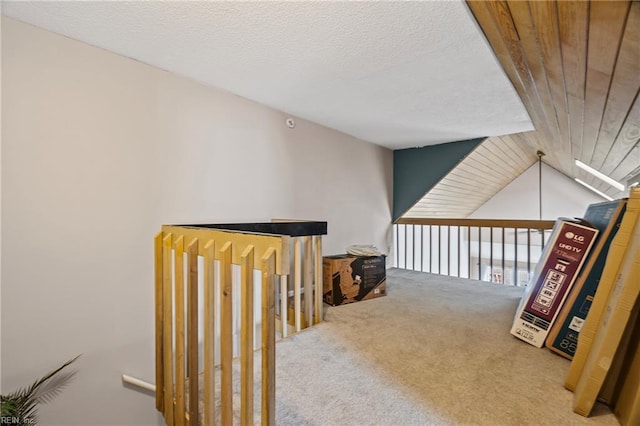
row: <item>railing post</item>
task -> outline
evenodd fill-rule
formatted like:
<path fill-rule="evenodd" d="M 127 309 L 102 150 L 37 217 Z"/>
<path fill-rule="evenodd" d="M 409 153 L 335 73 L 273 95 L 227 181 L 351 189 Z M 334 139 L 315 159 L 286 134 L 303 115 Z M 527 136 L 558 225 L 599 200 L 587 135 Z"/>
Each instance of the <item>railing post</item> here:
<path fill-rule="evenodd" d="M 232 312 L 233 308 L 232 291 L 232 272 L 231 268 L 232 260 L 232 251 L 233 247 L 231 242 L 226 242 L 220 251 L 220 307 L 221 311 L 220 344 L 221 386 L 220 390 L 221 394 L 221 421 L 223 425 L 230 425 L 233 421 L 233 391 L 232 372 L 233 350 L 233 331 Z"/>
<path fill-rule="evenodd" d="M 482 266 L 482 227 L 478 227 L 478 234 L 479 240 L 478 245 L 479 249 L 478 254 L 478 271 L 479 275 L 477 279 L 482 280 L 481 266 Z"/>
<path fill-rule="evenodd" d="M 262 425 L 275 425 L 275 299 L 274 290 L 275 252 L 272 248 L 267 250 L 262 259 L 262 329 L 262 399 L 261 403 L 262 411 Z M 232 423 L 223 423 L 224 425 Z"/>
<path fill-rule="evenodd" d="M 254 305 L 253 301 L 254 295 L 253 275 L 254 265 L 254 246 L 249 245 L 241 255 L 241 359 L 240 384 L 241 388 L 240 421 L 243 426 L 253 424 L 253 412 L 254 406 L 253 401 L 254 369 L 253 362 L 254 342 L 253 338 L 254 332 L 254 322 L 253 315 Z"/>
<path fill-rule="evenodd" d="M 432 273 L 433 260 L 432 256 L 433 248 L 432 234 L 433 230 L 433 226 L 429 224 L 429 273 Z"/>
<path fill-rule="evenodd" d="M 471 253 L 471 227 L 467 225 L 468 237 L 468 254 L 467 252 L 468 258 L 468 279 L 471 279 L 471 263 L 472 258 Z"/>
<path fill-rule="evenodd" d="M 396 267 L 398 268 L 400 267 L 399 258 L 399 251 L 400 247 L 399 242 L 399 226 L 398 224 L 394 224 L 394 233 L 396 241 L 396 249 L 394 262 Z"/>
<path fill-rule="evenodd" d="M 163 345 L 164 334 L 163 333 L 163 314 L 164 310 L 163 305 L 163 232 L 159 232 L 154 239 L 155 293 L 155 366 L 156 388 L 156 409 L 164 414 L 164 403 L 163 356 L 164 352 Z"/>
<path fill-rule="evenodd" d="M 303 275 L 304 291 L 305 323 L 306 327 L 310 327 L 313 323 L 313 310 L 314 306 L 313 295 L 313 288 L 312 283 L 313 277 L 312 246 L 312 239 L 310 236 L 302 237 L 303 253 L 303 267 L 302 271 Z"/>
<path fill-rule="evenodd" d="M 189 422 L 189 426 L 197 426 L 200 424 L 199 409 L 200 398 L 199 393 L 198 332 L 198 262 L 199 242 L 198 238 L 194 238 L 188 247 L 188 264 L 187 291 L 187 370 L 189 381 L 189 399 L 188 404 Z"/>
<path fill-rule="evenodd" d="M 451 229 L 450 225 L 447 225 L 447 274 L 451 276 Z"/>
<path fill-rule="evenodd" d="M 173 376 L 174 372 L 173 345 L 173 289 L 172 248 L 173 244 L 171 232 L 163 238 L 163 344 L 164 388 L 163 392 L 164 396 L 164 417 L 168 426 L 172 426 L 175 422 L 174 401 L 174 383 Z"/>
<path fill-rule="evenodd" d="M 494 234 L 494 229 L 492 226 L 490 229 L 490 261 L 491 277 L 490 281 L 494 283 L 494 238 L 493 240 Z"/>
<path fill-rule="evenodd" d="M 184 357 L 185 347 L 184 291 L 184 241 L 183 236 L 179 236 L 174 245 L 175 290 L 175 339 L 176 343 L 175 354 L 175 367 L 176 381 L 175 385 L 176 391 L 176 411 L 175 420 L 177 426 L 181 426 L 185 424 L 185 417 L 186 413 L 185 406 L 185 361 Z"/>
<path fill-rule="evenodd" d="M 420 271 L 424 272 L 424 246 L 423 242 L 424 238 L 424 226 L 420 224 Z"/>
<path fill-rule="evenodd" d="M 404 228 L 404 240 L 405 244 L 404 259 L 405 263 L 404 264 L 404 269 L 407 269 L 408 255 L 408 245 L 407 230 L 407 226 L 405 223 Z"/>
<path fill-rule="evenodd" d="M 416 259 L 415 254 L 416 250 L 415 249 L 416 245 L 415 238 L 415 225 L 412 225 L 412 268 L 415 272 L 416 268 Z"/>
<path fill-rule="evenodd" d="M 288 335 L 288 275 L 280 275 L 280 321 L 282 326 L 281 333 L 282 338 L 286 338 Z"/>
<path fill-rule="evenodd" d="M 505 284 L 506 271 L 505 268 L 505 229 L 503 226 L 502 231 L 502 245 L 501 249 L 502 257 L 502 284 Z"/>
<path fill-rule="evenodd" d="M 514 249 L 515 254 L 514 269 L 514 285 L 518 286 L 519 284 L 518 269 L 518 228 L 514 228 L 514 238 L 515 240 L 514 245 L 515 251 Z"/>
<path fill-rule="evenodd" d="M 461 264 L 460 266 L 461 257 L 460 257 L 462 241 L 461 234 L 461 227 L 457 226 L 458 243 L 457 246 L 457 276 L 460 277 L 461 271 Z"/>
<path fill-rule="evenodd" d="M 301 331 L 302 327 L 301 304 L 301 291 L 302 271 L 301 248 L 301 242 L 300 237 L 295 237 L 294 240 L 294 307 L 294 323 L 296 332 Z"/>
<path fill-rule="evenodd" d="M 211 239 L 204 247 L 204 307 L 205 311 L 204 316 L 204 422 L 206 426 L 214 424 L 216 416 L 215 403 L 215 325 L 216 321 L 215 317 L 215 288 L 214 275 L 215 243 Z"/>
<path fill-rule="evenodd" d="M 439 224 L 438 226 L 438 274 L 442 274 L 442 263 L 441 259 L 442 247 L 442 240 L 441 236 L 442 228 Z"/>
<path fill-rule="evenodd" d="M 314 311 L 316 324 L 322 322 L 323 318 L 323 269 L 322 246 L 322 236 L 314 236 L 314 284 L 315 307 Z"/>
<path fill-rule="evenodd" d="M 527 227 L 527 271 L 528 275 L 527 279 L 529 280 L 530 279 L 531 271 L 531 238 L 530 240 L 531 229 Z"/>
<path fill-rule="evenodd" d="M 493 262 L 494 258 L 493 241 L 494 228 L 490 226 L 490 282 L 494 282 L 494 273 Z"/>

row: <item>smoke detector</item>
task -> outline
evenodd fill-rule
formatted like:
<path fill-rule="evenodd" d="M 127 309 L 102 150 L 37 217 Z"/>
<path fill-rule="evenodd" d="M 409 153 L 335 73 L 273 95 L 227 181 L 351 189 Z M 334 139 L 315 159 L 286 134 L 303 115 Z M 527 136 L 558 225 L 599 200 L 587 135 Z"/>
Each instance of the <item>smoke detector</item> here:
<path fill-rule="evenodd" d="M 293 129 L 295 126 L 295 120 L 293 118 L 289 117 L 290 118 L 286 118 L 285 122 L 288 128 Z"/>

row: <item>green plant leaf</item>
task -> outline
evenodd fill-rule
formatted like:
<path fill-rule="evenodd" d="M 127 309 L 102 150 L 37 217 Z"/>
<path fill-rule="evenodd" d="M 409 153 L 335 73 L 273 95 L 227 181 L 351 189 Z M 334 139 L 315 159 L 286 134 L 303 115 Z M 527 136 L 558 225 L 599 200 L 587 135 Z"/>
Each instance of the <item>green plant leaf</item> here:
<path fill-rule="evenodd" d="M 78 359 L 79 355 L 68 361 L 56 369 L 51 371 L 41 378 L 37 380 L 27 388 L 23 388 L 6 395 L 0 395 L 1 413 L 1 417 L 10 417 L 19 419 L 18 425 L 27 424 L 36 424 L 38 420 L 37 404 L 41 403 L 46 403 L 50 401 L 61 393 L 63 388 L 66 386 L 76 373 L 76 371 L 60 374 L 62 370 L 66 368 Z"/>

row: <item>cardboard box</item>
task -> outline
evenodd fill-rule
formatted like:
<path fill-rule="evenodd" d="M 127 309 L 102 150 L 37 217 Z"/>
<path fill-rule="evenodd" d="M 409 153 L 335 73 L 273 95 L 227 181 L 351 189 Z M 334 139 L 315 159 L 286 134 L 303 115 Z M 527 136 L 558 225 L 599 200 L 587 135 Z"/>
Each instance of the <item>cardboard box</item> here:
<path fill-rule="evenodd" d="M 636 224 L 623 260 L 621 267 L 609 296 L 603 316 L 587 357 L 585 365 L 575 390 L 573 408 L 576 413 L 586 416 L 590 414 L 611 366 L 612 362 L 619 347 L 625 330 L 632 315 L 633 309 L 640 294 L 640 240 L 640 226 Z M 579 346 L 583 343 L 580 339 Z"/>
<path fill-rule="evenodd" d="M 615 407 L 617 401 L 627 373 L 635 347 L 634 339 L 637 339 L 637 335 L 640 328 L 635 326 L 638 322 L 640 311 L 640 299 L 636 304 L 628 325 L 623 335 L 622 339 L 605 380 L 598 396 L 598 400 L 612 407 Z"/>
<path fill-rule="evenodd" d="M 629 426 L 640 425 L 640 326 L 636 321 L 628 331 L 631 331 L 631 336 L 626 358 L 620 377 L 622 384 L 613 411 L 620 422 L 622 426 Z M 640 309 L 640 304 L 636 306 L 636 310 Z"/>
<path fill-rule="evenodd" d="M 577 219 L 559 219 L 555 225 L 550 239 L 544 249 L 541 258 L 527 287 L 516 312 L 511 332 L 516 337 L 539 348 L 543 345 L 564 301 L 589 253 L 599 231 L 585 222 Z"/>
<path fill-rule="evenodd" d="M 619 228 L 626 206 L 626 199 L 600 203 L 590 205 L 585 214 L 584 219 L 599 230 L 599 234 L 595 244 L 575 283 L 553 325 L 545 344 L 551 350 L 568 359 L 572 359 L 577 346 L 579 333 L 585 320 L 594 297 L 596 290 L 601 278 L 609 248 Z"/>
<path fill-rule="evenodd" d="M 575 390 L 582 373 L 594 339 L 607 305 L 610 293 L 618 276 L 622 263 L 640 215 L 640 188 L 630 188 L 630 194 L 625 212 L 617 234 L 610 247 L 600 282 L 587 316 L 578 337 L 578 345 L 565 380 L 565 387 L 570 390 Z"/>
<path fill-rule="evenodd" d="M 360 257 L 345 254 L 323 257 L 323 285 L 324 301 L 334 306 L 380 297 L 386 295 L 386 272 L 384 256 Z"/>

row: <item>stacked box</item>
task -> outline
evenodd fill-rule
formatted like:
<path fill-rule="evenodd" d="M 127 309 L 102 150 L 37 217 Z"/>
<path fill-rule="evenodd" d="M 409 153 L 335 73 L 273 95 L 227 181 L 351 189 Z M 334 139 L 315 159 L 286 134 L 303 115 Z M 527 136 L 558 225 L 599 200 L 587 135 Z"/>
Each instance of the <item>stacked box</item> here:
<path fill-rule="evenodd" d="M 577 347 L 579 333 L 587 315 L 597 288 L 600 281 L 610 246 L 618 230 L 623 217 L 626 206 L 626 199 L 589 205 L 585 214 L 584 219 L 599 230 L 599 235 L 592 251 L 565 302 L 550 332 L 545 344 L 549 349 L 571 360 Z"/>
<path fill-rule="evenodd" d="M 334 306 L 380 297 L 386 295 L 386 279 L 385 256 L 362 257 L 343 254 L 323 257 L 323 285 L 324 301 Z"/>
<path fill-rule="evenodd" d="M 634 327 L 638 322 L 640 311 L 640 301 L 636 301 L 637 305 L 633 312 L 623 336 L 619 347 L 614 358 L 601 390 L 598 396 L 598 400 L 612 407 L 616 405 L 625 376 L 630 362 L 631 353 L 635 350 L 633 341 L 634 337 L 634 332 L 637 336 L 640 327 Z"/>
<path fill-rule="evenodd" d="M 589 415 L 600 392 L 613 360 L 619 348 L 625 331 L 632 316 L 633 309 L 640 294 L 640 227 L 637 222 L 634 229 L 620 269 L 609 295 L 601 321 L 590 349 L 576 388 L 574 398 L 574 412 L 585 416 Z"/>
<path fill-rule="evenodd" d="M 627 354 L 624 361 L 621 374 L 619 376 L 621 379 L 621 388 L 614 406 L 614 413 L 619 420 L 622 426 L 635 426 L 640 425 L 640 328 L 636 323 L 634 328 L 629 329 L 632 333 Z M 636 311 L 640 308 L 638 304 Z"/>
<path fill-rule="evenodd" d="M 555 225 L 550 239 L 544 249 L 533 276 L 518 307 L 511 331 L 513 335 L 526 342 L 540 348 L 544 343 L 549 333 L 550 329 L 595 241 L 598 231 L 583 220 L 575 219 L 559 219 Z"/>
<path fill-rule="evenodd" d="M 625 213 L 616 236 L 611 244 L 599 285 L 586 319 L 581 329 L 578 339 L 578 345 L 565 380 L 565 387 L 570 390 L 575 390 L 582 373 L 602 318 L 605 312 L 611 291 L 619 275 L 623 260 L 635 230 L 636 224 L 640 217 L 640 188 L 630 188 L 630 194 L 627 204 Z"/>

